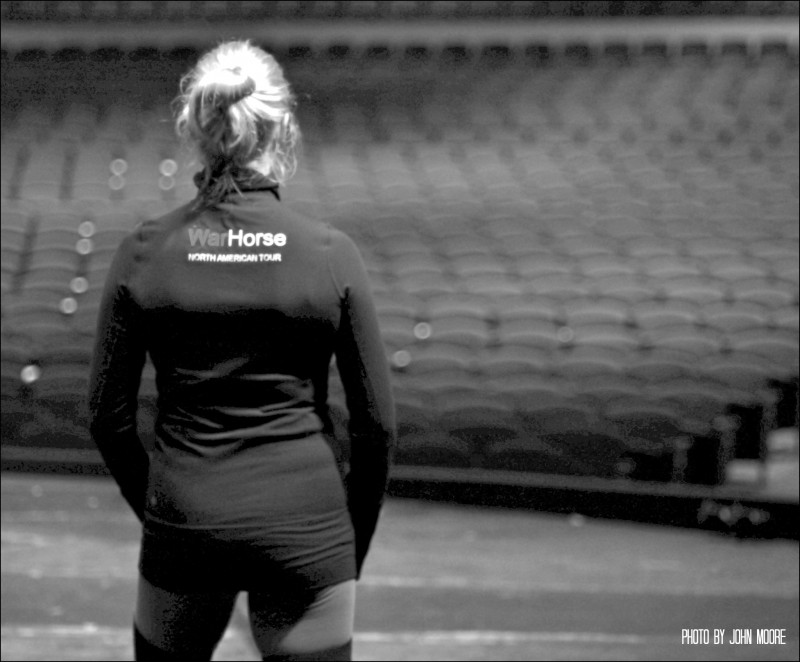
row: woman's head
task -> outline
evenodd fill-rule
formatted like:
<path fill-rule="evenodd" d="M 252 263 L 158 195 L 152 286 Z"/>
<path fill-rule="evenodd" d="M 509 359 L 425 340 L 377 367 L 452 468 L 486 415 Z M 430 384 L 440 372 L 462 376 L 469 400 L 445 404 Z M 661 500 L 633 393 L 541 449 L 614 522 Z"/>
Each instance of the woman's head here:
<path fill-rule="evenodd" d="M 279 183 L 285 182 L 294 172 L 296 165 L 295 147 L 299 139 L 299 131 L 294 113 L 295 100 L 281 68 L 273 56 L 245 41 L 229 41 L 221 44 L 201 57 L 196 66 L 181 80 L 178 115 L 176 125 L 179 136 L 194 146 L 205 169 L 201 190 L 206 198 L 215 203 L 242 180 L 242 173 L 254 171 Z"/>

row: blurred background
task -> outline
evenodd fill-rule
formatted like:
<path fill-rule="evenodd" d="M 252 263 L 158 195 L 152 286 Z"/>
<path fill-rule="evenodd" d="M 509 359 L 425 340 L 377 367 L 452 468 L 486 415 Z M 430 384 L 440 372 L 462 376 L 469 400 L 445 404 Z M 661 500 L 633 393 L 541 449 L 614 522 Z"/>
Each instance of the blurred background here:
<path fill-rule="evenodd" d="M 400 436 L 390 492 L 397 496 L 703 527 L 744 537 L 798 539 L 798 2 L 387 2 L 2 2 L 2 461 L 4 481 L 23 472 L 103 475 L 104 468 L 88 437 L 84 397 L 100 292 L 116 245 L 140 220 L 163 214 L 193 197 L 196 165 L 176 141 L 170 107 L 180 78 L 204 50 L 227 38 L 248 38 L 276 55 L 296 93 L 303 140 L 299 171 L 282 194 L 285 205 L 343 229 L 357 242 L 367 263 L 395 388 Z M 151 446 L 156 386 L 148 364 L 140 393 L 142 437 Z M 344 400 L 332 364 L 333 405 L 344 426 Z"/>
<path fill-rule="evenodd" d="M 368 268 L 395 388 L 400 438 L 384 519 L 360 591 L 356 644 L 357 659 L 797 659 L 798 478 L 798 2 L 0 2 L 2 49 L 2 329 L 3 659 L 129 659 L 129 615 L 134 599 L 138 528 L 106 474 L 87 433 L 85 393 L 100 293 L 116 246 L 141 220 L 162 214 L 193 198 L 196 165 L 175 139 L 171 109 L 181 75 L 221 39 L 248 38 L 276 55 L 294 88 L 304 138 L 298 172 L 281 193 L 284 205 L 343 229 L 358 243 Z M 789 646 L 681 648 L 682 627 L 788 627 Z M 216 659 L 257 659 L 240 606 Z M 142 439 L 152 448 L 156 395 L 152 366 L 146 366 L 138 412 Z M 332 403 L 340 431 L 336 449 L 347 459 L 346 410 L 334 363 L 331 367 Z"/>
<path fill-rule="evenodd" d="M 86 434 L 84 396 L 98 301 L 110 259 L 120 239 L 143 218 L 154 217 L 193 197 L 196 167 L 175 140 L 170 106 L 179 80 L 204 49 L 225 38 L 250 37 L 279 57 L 297 94 L 304 140 L 300 171 L 285 190 L 285 204 L 344 229 L 357 241 L 368 265 L 396 390 L 400 431 L 396 487 L 434 491 L 440 481 L 475 485 L 550 484 L 546 477 L 590 477 L 619 482 L 706 485 L 742 482 L 764 487 L 772 430 L 788 430 L 772 444 L 783 453 L 797 424 L 798 344 L 798 2 L 3 2 L 2 7 L 2 448 L 4 465 L 92 471 L 100 462 Z M 149 367 L 142 386 L 142 433 L 151 444 L 155 388 Z M 334 407 L 344 402 L 333 373 Z"/>

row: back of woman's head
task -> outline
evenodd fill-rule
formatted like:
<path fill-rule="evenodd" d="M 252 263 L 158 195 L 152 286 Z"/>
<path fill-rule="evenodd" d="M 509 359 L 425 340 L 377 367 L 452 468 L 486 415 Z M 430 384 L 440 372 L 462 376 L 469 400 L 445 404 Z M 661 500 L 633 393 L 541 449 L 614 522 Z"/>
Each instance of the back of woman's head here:
<path fill-rule="evenodd" d="M 236 190 L 255 175 L 267 177 L 280 185 L 293 174 L 296 167 L 295 147 L 300 136 L 294 112 L 295 100 L 281 68 L 273 56 L 245 41 L 224 42 L 201 57 L 196 66 L 181 80 L 178 115 L 176 125 L 179 136 L 194 146 L 205 169 L 197 181 L 203 198 L 208 203 L 217 203 L 229 190 Z"/>

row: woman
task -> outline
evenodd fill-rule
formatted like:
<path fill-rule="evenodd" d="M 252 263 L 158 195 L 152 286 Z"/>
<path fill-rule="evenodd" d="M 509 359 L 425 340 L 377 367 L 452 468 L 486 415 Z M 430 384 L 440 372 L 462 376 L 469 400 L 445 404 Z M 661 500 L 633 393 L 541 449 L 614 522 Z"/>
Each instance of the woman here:
<path fill-rule="evenodd" d="M 182 82 L 177 130 L 195 146 L 204 169 L 194 178 L 199 190 L 196 200 L 156 220 L 143 223 L 121 245 L 110 270 L 101 308 L 91 379 L 91 433 L 121 491 L 144 525 L 133 642 L 138 660 L 209 659 L 225 629 L 238 591 L 247 591 L 253 635 L 265 660 L 350 660 L 355 586 L 380 513 L 395 436 L 394 413 L 386 361 L 363 264 L 355 244 L 341 232 L 293 213 L 281 205 L 279 187 L 293 172 L 298 133 L 290 89 L 274 57 L 244 41 L 226 42 L 204 55 Z M 332 428 L 326 405 L 328 370 L 335 355 L 350 414 L 350 468 L 344 483 L 325 435 Z M 147 351 L 156 369 L 158 394 L 155 452 L 149 458 L 136 433 L 137 392 Z"/>

